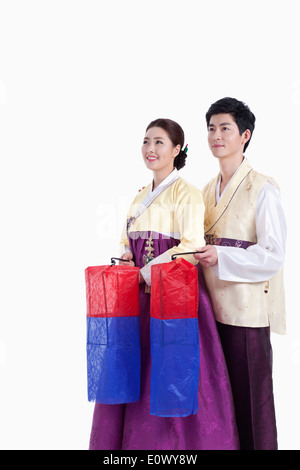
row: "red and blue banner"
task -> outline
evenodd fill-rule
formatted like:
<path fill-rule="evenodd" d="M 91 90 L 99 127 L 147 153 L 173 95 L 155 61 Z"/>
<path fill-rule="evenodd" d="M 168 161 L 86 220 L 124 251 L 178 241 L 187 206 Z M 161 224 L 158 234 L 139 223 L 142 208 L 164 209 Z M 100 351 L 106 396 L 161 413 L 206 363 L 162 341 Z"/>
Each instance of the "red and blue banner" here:
<path fill-rule="evenodd" d="M 106 404 L 117 404 L 138 401 L 140 393 L 140 321 L 139 290 L 139 268 L 120 265 L 121 266 L 96 266 L 85 268 L 87 311 L 87 367 L 88 389 L 88 400 Z"/>
<path fill-rule="evenodd" d="M 199 382 L 200 360 L 198 317 L 198 307 L 199 297 L 197 268 L 183 258 L 167 263 L 153 265 L 151 269 L 151 309 L 150 328 L 151 350 L 151 381 L 150 414 L 167 417 L 186 416 L 197 413 L 198 407 L 197 393 Z"/>

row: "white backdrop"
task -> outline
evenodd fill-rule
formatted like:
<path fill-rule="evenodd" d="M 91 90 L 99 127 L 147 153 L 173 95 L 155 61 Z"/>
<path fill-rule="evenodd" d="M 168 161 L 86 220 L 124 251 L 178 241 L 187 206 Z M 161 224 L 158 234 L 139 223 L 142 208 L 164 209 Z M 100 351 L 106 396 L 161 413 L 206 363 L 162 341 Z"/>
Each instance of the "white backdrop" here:
<path fill-rule="evenodd" d="M 218 164 L 210 154 L 206 140 L 205 113 L 211 103 L 225 96 L 233 96 L 248 103 L 257 118 L 257 126 L 246 155 L 257 170 L 274 176 L 280 186 L 289 228 L 288 247 L 285 273 L 289 333 L 283 337 L 273 335 L 275 395 L 280 449 L 300 449 L 299 421 L 300 369 L 300 324 L 297 297 L 298 285 L 295 271 L 299 261 L 299 250 L 295 242 L 298 226 L 299 144 L 300 80 L 297 0 L 240 1 L 234 0 L 207 2 L 192 0 L 126 0 L 95 1 L 89 0 L 0 0 L 0 69 L 1 241 L 0 402 L 0 448 L 5 449 L 87 449 L 94 404 L 87 403 L 85 359 L 85 298 L 84 269 L 89 265 L 108 264 L 111 256 L 118 256 L 118 239 L 128 206 L 138 189 L 150 182 L 151 176 L 144 166 L 140 151 L 146 125 L 158 116 L 177 120 L 184 128 L 189 146 L 188 162 L 181 175 L 200 188 L 218 172 Z"/>

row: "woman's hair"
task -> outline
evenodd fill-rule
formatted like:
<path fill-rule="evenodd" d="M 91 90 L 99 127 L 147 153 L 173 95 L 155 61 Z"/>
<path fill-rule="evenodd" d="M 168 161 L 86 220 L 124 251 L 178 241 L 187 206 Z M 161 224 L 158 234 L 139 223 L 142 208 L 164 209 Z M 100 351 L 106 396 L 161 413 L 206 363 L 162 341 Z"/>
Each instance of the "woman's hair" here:
<path fill-rule="evenodd" d="M 160 127 L 166 131 L 174 147 L 180 144 L 180 150 L 179 154 L 175 157 L 174 162 L 174 166 L 178 171 L 185 166 L 185 162 L 187 155 L 185 151 L 183 151 L 184 141 L 185 137 L 184 132 L 180 125 L 174 121 L 169 119 L 160 118 L 151 122 L 147 127 L 146 132 L 153 127 Z"/>
<path fill-rule="evenodd" d="M 250 139 L 246 143 L 244 147 L 244 152 L 249 145 L 254 129 L 256 120 L 254 115 L 246 104 L 234 98 L 227 97 L 219 100 L 212 104 L 206 114 L 206 118 L 207 126 L 208 127 L 210 122 L 211 116 L 217 114 L 230 114 L 238 126 L 240 135 L 246 130 L 249 129 L 251 133 Z"/>

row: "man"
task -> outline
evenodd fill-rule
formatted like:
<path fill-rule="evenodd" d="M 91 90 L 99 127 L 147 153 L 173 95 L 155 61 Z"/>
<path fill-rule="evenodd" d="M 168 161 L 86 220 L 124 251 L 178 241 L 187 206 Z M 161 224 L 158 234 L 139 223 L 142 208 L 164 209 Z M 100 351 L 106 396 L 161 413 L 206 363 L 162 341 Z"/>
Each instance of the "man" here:
<path fill-rule="evenodd" d="M 194 255 L 202 266 L 212 302 L 232 386 L 241 449 L 264 450 L 277 450 L 277 435 L 272 382 L 272 351 L 270 339 L 270 330 L 281 334 L 285 333 L 285 306 L 282 268 L 284 263 L 286 234 L 286 224 L 278 188 L 274 180 L 255 171 L 243 154 L 249 144 L 255 125 L 255 117 L 246 104 L 232 98 L 224 98 L 211 105 L 206 115 L 208 130 L 208 141 L 212 154 L 219 160 L 220 174 L 209 182 L 204 189 L 206 246 L 196 250 L 203 252 Z"/>

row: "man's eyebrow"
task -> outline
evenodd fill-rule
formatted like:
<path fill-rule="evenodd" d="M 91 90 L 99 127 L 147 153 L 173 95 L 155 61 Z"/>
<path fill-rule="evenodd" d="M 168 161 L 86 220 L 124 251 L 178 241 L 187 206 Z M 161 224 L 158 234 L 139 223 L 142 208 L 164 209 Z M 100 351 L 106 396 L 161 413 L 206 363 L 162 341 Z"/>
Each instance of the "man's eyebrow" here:
<path fill-rule="evenodd" d="M 228 125 L 234 125 L 232 123 L 226 122 L 222 122 L 224 123 L 220 123 L 219 126 Z M 215 125 L 210 123 L 208 126 L 209 127 L 215 127 Z"/>

